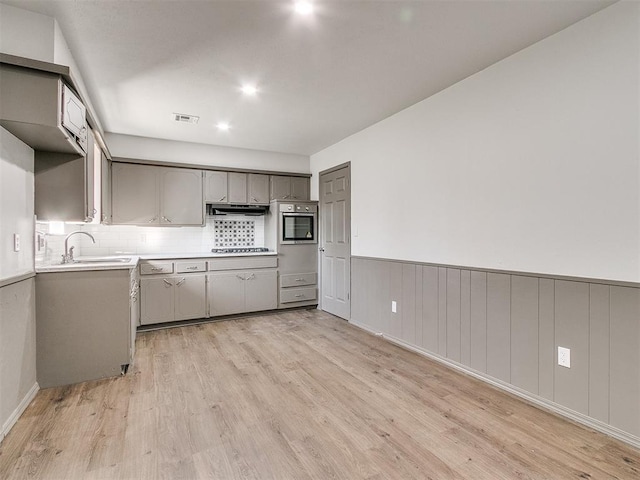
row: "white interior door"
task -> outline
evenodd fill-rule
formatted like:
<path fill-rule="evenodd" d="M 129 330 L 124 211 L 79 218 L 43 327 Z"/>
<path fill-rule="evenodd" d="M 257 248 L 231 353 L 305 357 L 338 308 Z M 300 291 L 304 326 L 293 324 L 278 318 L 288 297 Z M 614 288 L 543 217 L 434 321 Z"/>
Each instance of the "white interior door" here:
<path fill-rule="evenodd" d="M 320 205 L 321 235 L 320 244 L 321 272 L 321 309 L 345 319 L 350 319 L 350 167 L 346 166 L 337 170 L 320 174 Z"/>

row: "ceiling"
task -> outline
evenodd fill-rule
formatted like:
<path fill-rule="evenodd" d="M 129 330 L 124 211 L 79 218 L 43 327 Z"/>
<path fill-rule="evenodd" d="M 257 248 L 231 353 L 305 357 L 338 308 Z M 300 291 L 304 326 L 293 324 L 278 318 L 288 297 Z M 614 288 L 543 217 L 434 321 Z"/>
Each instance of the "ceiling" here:
<path fill-rule="evenodd" d="M 291 0 L 240 1 L 2 0 L 3 3 L 56 17 L 74 57 L 101 122 L 107 132 L 175 140 L 307 155 L 313 154 L 610 5 L 613 1 L 567 0 L 367 1 L 314 1 L 315 13 L 305 17 L 294 13 Z M 200 116 L 198 125 L 174 122 L 173 112 Z M 255 97 L 244 96 L 239 89 L 244 82 L 254 83 L 259 90 Z M 222 120 L 230 123 L 230 131 L 219 131 L 214 125 Z"/>

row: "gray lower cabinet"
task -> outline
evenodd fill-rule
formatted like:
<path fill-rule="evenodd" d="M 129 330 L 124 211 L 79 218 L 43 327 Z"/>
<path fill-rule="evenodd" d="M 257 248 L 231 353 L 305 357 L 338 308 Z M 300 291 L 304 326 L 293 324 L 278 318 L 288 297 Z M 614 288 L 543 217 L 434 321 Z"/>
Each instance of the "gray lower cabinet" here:
<path fill-rule="evenodd" d="M 184 320 L 202 318 L 206 317 L 206 276 L 202 274 L 188 274 L 145 278 L 141 278 L 141 325 L 163 323 Z"/>
<path fill-rule="evenodd" d="M 209 310 L 210 316 L 216 316 L 275 309 L 277 305 L 277 270 L 255 270 L 227 271 L 209 274 L 208 287 Z"/>
<path fill-rule="evenodd" d="M 305 273 L 281 274 L 279 278 L 279 308 L 287 308 L 317 304 L 317 272 L 307 272 Z"/>
<path fill-rule="evenodd" d="M 135 308 L 133 304 L 132 276 L 129 269 L 74 271 L 36 274 L 36 327 L 37 379 L 41 388 L 58 386 L 120 375 L 133 360 L 133 333 L 132 324 L 135 320 Z"/>

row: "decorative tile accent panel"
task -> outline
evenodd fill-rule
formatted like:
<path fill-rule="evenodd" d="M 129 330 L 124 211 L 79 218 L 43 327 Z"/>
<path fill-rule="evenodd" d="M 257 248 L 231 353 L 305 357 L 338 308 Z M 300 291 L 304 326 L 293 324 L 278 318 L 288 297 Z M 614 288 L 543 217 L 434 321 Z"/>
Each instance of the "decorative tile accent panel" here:
<path fill-rule="evenodd" d="M 214 244 L 216 248 L 227 247 L 251 247 L 255 246 L 255 220 L 220 219 L 214 220 Z"/>

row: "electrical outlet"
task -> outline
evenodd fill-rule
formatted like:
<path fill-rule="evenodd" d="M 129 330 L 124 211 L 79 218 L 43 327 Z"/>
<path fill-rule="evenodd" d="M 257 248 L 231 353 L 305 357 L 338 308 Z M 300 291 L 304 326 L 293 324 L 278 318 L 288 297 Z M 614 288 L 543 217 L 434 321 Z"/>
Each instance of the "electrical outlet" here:
<path fill-rule="evenodd" d="M 397 313 L 397 305 L 396 301 L 392 301 L 391 304 L 391 309 L 392 313 Z"/>
<path fill-rule="evenodd" d="M 568 368 L 570 368 L 570 349 L 568 348 L 558 346 L 558 365 Z"/>
<path fill-rule="evenodd" d="M 20 250 L 20 235 L 17 233 L 15 233 L 14 236 L 14 252 L 19 252 Z"/>

